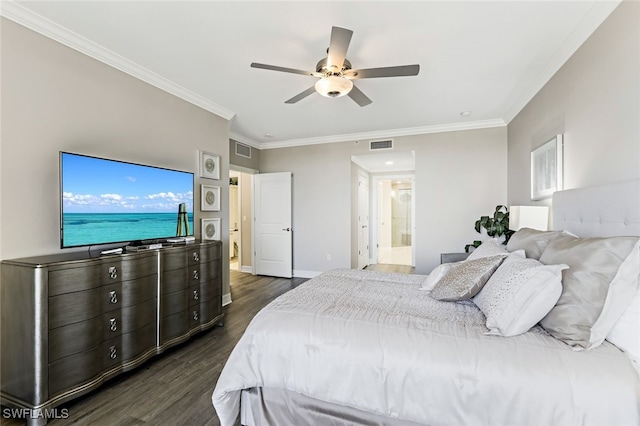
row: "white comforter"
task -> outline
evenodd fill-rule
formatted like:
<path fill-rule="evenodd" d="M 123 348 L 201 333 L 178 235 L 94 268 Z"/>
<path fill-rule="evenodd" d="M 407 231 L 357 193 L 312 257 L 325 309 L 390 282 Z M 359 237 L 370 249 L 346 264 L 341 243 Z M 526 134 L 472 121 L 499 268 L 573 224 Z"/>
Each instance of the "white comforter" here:
<path fill-rule="evenodd" d="M 255 387 L 282 388 L 322 400 L 429 425 L 640 425 L 640 380 L 626 356 L 608 342 L 593 350 L 575 352 L 537 327 L 523 335 L 507 338 L 485 335 L 484 316 L 472 302 L 453 303 L 436 301 L 418 289 L 425 276 L 350 270 L 335 270 L 321 275 L 278 298 L 258 313 L 229 357 L 213 393 L 212 400 L 222 425 L 232 426 L 239 412 L 240 390 Z"/>

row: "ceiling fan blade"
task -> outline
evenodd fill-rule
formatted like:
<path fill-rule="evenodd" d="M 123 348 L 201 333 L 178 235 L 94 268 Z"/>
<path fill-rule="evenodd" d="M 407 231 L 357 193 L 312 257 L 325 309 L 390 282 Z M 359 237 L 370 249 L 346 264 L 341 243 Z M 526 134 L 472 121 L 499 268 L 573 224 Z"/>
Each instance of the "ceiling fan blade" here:
<path fill-rule="evenodd" d="M 372 101 L 361 91 L 354 85 L 350 92 L 349 91 L 348 96 L 352 98 L 359 106 L 363 107 L 372 103 Z"/>
<path fill-rule="evenodd" d="M 420 66 L 416 64 L 417 65 L 411 65 L 387 67 L 364 69 L 349 70 L 345 73 L 345 77 L 352 79 L 373 78 L 407 76 L 416 76 L 419 72 Z"/>
<path fill-rule="evenodd" d="M 291 104 L 295 103 L 315 92 L 315 86 L 311 86 L 311 87 L 307 89 L 299 94 L 286 101 L 284 103 Z"/>
<path fill-rule="evenodd" d="M 270 65 L 258 63 L 253 62 L 255 63 L 251 63 L 251 67 L 256 68 L 277 71 L 291 73 L 304 75 L 316 77 L 322 77 L 322 74 L 315 72 L 301 70 L 289 68 Z"/>
<path fill-rule="evenodd" d="M 327 65 L 329 69 L 334 66 L 336 67 L 338 72 L 342 69 L 353 32 L 353 31 L 339 27 L 332 27 L 330 42 L 328 50 Z"/>

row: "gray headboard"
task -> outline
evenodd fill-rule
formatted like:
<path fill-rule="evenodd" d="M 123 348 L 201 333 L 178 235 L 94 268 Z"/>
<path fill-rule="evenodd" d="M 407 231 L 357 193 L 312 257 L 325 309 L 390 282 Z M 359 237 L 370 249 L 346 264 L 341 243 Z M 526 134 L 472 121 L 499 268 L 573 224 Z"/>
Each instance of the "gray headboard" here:
<path fill-rule="evenodd" d="M 640 179 L 635 179 L 618 183 L 560 191 L 553 194 L 552 204 L 553 218 L 553 229 L 558 230 L 567 230 L 581 237 L 614 236 L 640 236 Z"/>

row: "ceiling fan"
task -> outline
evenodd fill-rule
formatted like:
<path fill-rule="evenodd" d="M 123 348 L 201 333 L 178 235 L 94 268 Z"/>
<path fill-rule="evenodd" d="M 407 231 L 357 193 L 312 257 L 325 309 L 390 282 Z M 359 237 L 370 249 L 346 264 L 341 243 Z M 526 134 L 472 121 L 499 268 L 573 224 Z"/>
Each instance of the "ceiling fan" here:
<path fill-rule="evenodd" d="M 362 69 L 352 69 L 351 63 L 345 58 L 353 32 L 348 29 L 332 26 L 329 48 L 327 50 L 327 57 L 322 59 L 317 63 L 315 72 L 257 63 L 251 63 L 251 67 L 263 69 L 311 76 L 319 78 L 315 85 L 284 102 L 289 104 L 293 104 L 310 95 L 315 91 L 324 96 L 333 98 L 347 95 L 362 107 L 373 102 L 353 84 L 352 80 L 367 78 L 372 78 L 406 76 L 416 76 L 419 71 L 419 65 L 410 65 Z"/>

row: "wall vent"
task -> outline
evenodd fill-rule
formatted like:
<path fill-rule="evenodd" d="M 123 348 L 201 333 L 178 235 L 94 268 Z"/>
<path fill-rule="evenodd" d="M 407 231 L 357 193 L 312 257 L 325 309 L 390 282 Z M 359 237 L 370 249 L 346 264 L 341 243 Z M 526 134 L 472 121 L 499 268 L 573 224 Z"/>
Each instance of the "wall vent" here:
<path fill-rule="evenodd" d="M 252 150 L 250 146 L 242 144 L 243 143 L 236 142 L 235 145 L 235 152 L 237 156 L 239 156 L 247 158 L 251 158 Z"/>
<path fill-rule="evenodd" d="M 389 140 L 384 140 L 370 141 L 370 149 L 371 151 L 376 150 L 386 150 L 393 149 L 393 139 L 387 139 Z"/>

